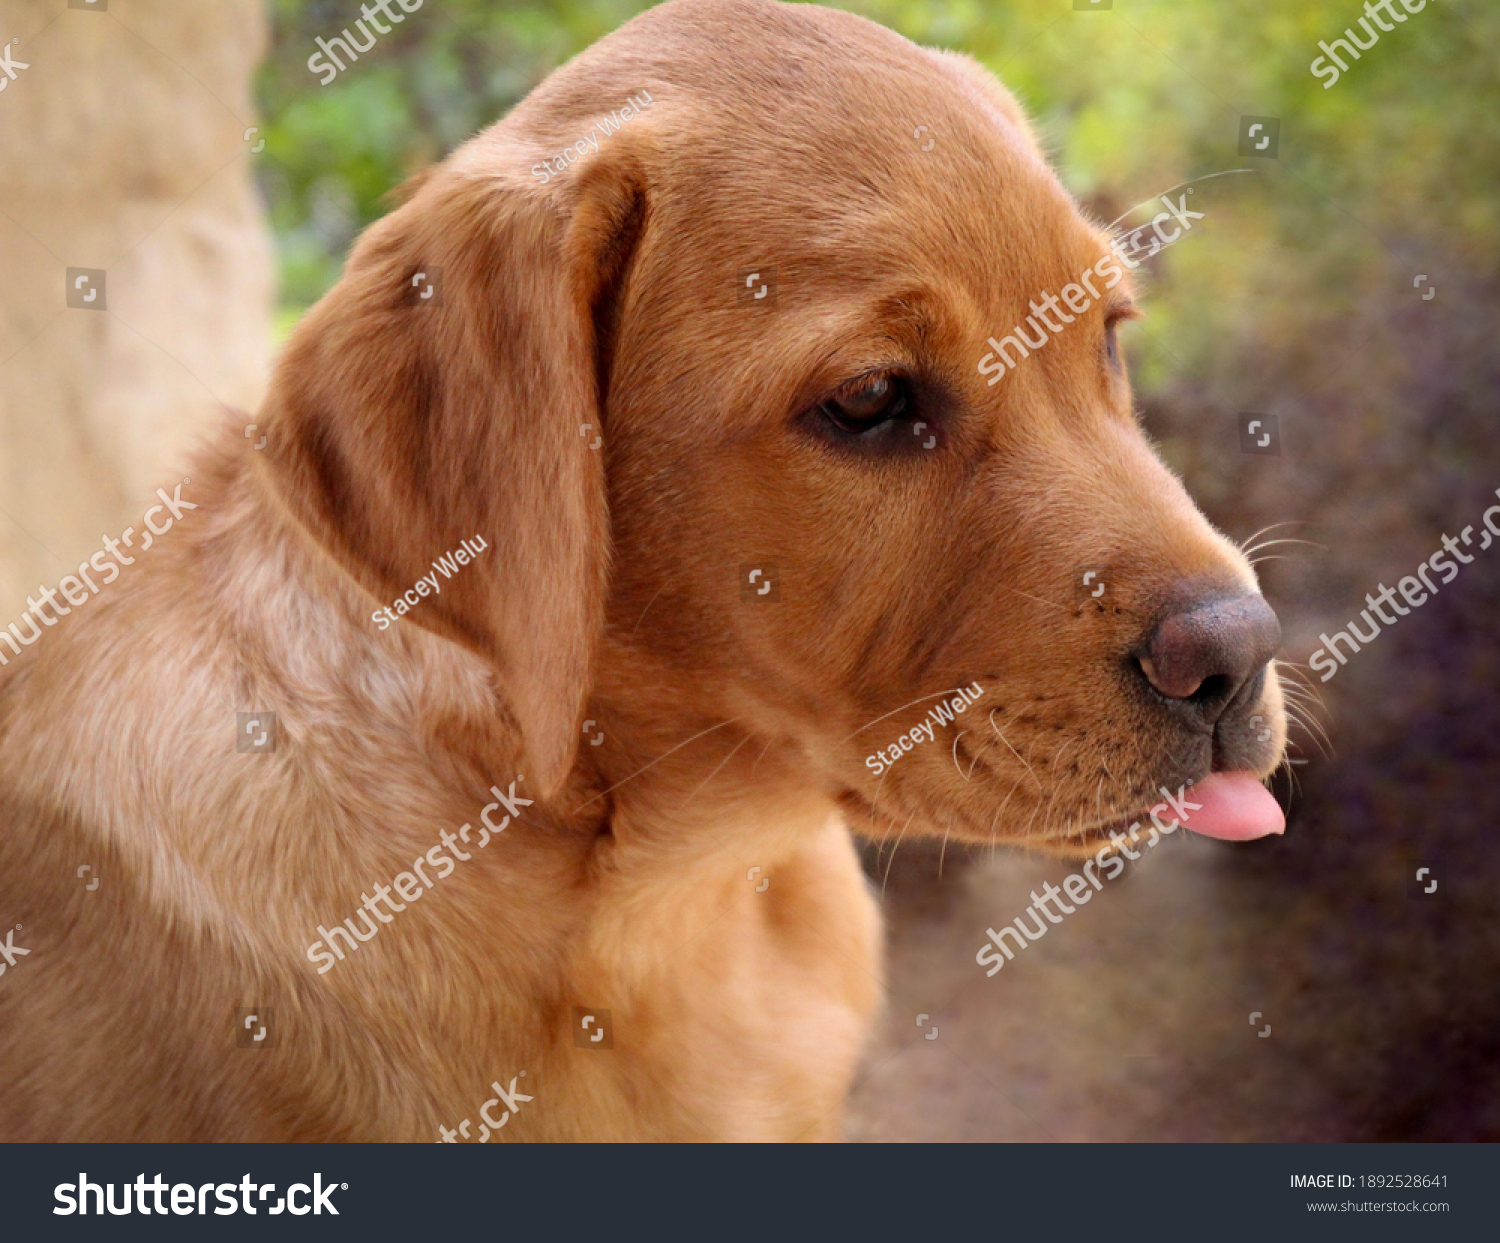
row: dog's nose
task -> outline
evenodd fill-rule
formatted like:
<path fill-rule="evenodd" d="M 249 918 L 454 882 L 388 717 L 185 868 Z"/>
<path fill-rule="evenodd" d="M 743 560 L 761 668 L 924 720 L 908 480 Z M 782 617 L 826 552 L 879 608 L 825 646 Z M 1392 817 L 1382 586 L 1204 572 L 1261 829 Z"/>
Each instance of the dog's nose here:
<path fill-rule="evenodd" d="M 1244 686 L 1264 668 L 1280 644 L 1281 633 L 1277 615 L 1258 593 L 1195 603 L 1160 620 L 1135 657 L 1143 673 L 1157 691 L 1178 704 L 1205 725 L 1212 726 Z"/>

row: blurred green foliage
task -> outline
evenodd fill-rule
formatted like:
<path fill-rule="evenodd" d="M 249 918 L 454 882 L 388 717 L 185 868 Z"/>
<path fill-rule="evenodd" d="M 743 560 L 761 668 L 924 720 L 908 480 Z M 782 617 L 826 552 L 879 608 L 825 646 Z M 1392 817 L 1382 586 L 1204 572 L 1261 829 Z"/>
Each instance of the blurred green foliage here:
<path fill-rule="evenodd" d="M 967 50 L 991 68 L 1025 102 L 1069 186 L 1106 220 L 1180 183 L 1238 166 L 1257 165 L 1262 175 L 1224 179 L 1195 204 L 1214 203 L 1211 224 L 1154 266 L 1186 288 L 1169 303 L 1193 308 L 1180 316 L 1164 305 L 1143 331 L 1160 347 L 1144 352 L 1147 385 L 1163 366 L 1199 362 L 1269 288 L 1322 290 L 1307 306 L 1355 314 L 1382 268 L 1370 250 L 1441 248 L 1448 263 L 1492 267 L 1500 232 L 1495 190 L 1500 162 L 1500 76 L 1494 71 L 1500 12 L 1478 0 L 1435 1 L 1383 38 L 1329 90 L 1308 71 L 1320 39 L 1333 39 L 1360 14 L 1355 0 L 1268 0 L 1250 7 L 1209 0 L 1116 0 L 1109 11 L 1075 12 L 1070 0 L 873 0 L 847 6 L 926 44 Z M 272 0 L 273 44 L 258 85 L 269 134 L 261 177 L 281 251 L 283 304 L 293 313 L 309 305 L 333 282 L 352 237 L 385 210 L 387 191 L 505 113 L 553 68 L 649 5 L 623 0 L 428 0 L 325 88 L 307 65 L 318 36 L 331 37 L 360 18 L 354 0 Z M 1244 160 L 1235 151 L 1241 114 L 1279 116 L 1283 122 L 1279 160 Z"/>
<path fill-rule="evenodd" d="M 1328 91 L 1308 70 L 1320 40 L 1334 37 L 1360 13 L 1353 0 L 1271 0 L 1248 7 L 1211 0 L 1117 0 L 1111 10 L 1075 13 L 1070 0 L 875 0 L 846 6 L 921 42 L 972 52 L 1023 98 L 1074 193 L 1114 204 L 1148 198 L 1173 185 L 1248 162 L 1236 156 L 1236 123 L 1244 112 L 1284 118 L 1280 161 L 1249 160 L 1275 172 L 1274 187 L 1236 192 L 1257 202 L 1236 224 L 1233 250 L 1308 240 L 1328 259 L 1346 258 L 1381 231 L 1437 235 L 1478 257 L 1494 255 L 1500 222 L 1494 175 L 1500 160 L 1500 80 L 1494 58 L 1500 22 L 1496 6 L 1436 1 L 1386 35 Z M 354 0 L 272 0 L 273 48 L 259 79 L 269 129 L 262 181 L 283 252 L 285 302 L 305 307 L 332 283 L 350 239 L 383 211 L 385 193 L 509 110 L 546 73 L 647 6 L 630 0 L 428 0 L 325 88 L 308 65 L 317 37 L 337 34 L 361 16 Z M 1258 239 L 1244 231 L 1259 216 Z"/>
<path fill-rule="evenodd" d="M 526 3 L 490 0 L 427 0 L 325 87 L 306 63 L 319 50 L 315 38 L 331 39 L 360 19 L 360 5 L 352 0 L 270 0 L 273 23 L 271 51 L 259 75 L 259 100 L 268 125 L 261 181 L 280 249 L 283 305 L 297 312 L 316 300 L 336 279 L 350 241 L 389 206 L 384 197 L 410 175 L 437 160 L 479 130 L 501 117 L 552 69 L 647 6 L 620 2 Z"/>
<path fill-rule="evenodd" d="M 972 52 L 1023 98 L 1072 190 L 1087 199 L 1130 203 L 1197 177 L 1248 163 L 1236 156 L 1236 122 L 1244 112 L 1284 118 L 1280 161 L 1257 163 L 1279 174 L 1245 217 L 1259 217 L 1260 238 L 1248 238 L 1239 219 L 1232 249 L 1246 250 L 1269 241 L 1311 242 L 1327 259 L 1344 258 L 1381 231 L 1441 236 L 1477 258 L 1494 256 L 1500 223 L 1495 181 L 1500 162 L 1500 86 L 1495 57 L 1500 17 L 1494 5 L 1436 1 L 1386 35 L 1328 91 L 1308 70 L 1320 40 L 1335 37 L 1360 14 L 1354 0 L 1271 0 L 1249 7 L 1212 0 L 1121 0 L 1102 12 L 1074 12 L 1071 0 L 875 0 L 846 6 L 921 42 Z M 354 0 L 272 0 L 273 47 L 260 75 L 260 98 L 270 128 L 262 182 L 281 246 L 286 303 L 304 307 L 331 285 L 350 239 L 384 210 L 385 193 L 509 110 L 545 74 L 647 6 L 626 0 L 428 0 L 326 87 L 308 66 L 318 36 L 331 37 L 360 18 Z"/>
<path fill-rule="evenodd" d="M 1291 359 L 1328 316 L 1354 317 L 1410 266 L 1492 272 L 1500 234 L 1500 84 L 1492 50 L 1500 44 L 1500 10 L 1477 2 L 1432 3 L 1384 36 L 1329 89 L 1308 71 L 1321 41 L 1337 37 L 1360 13 L 1353 0 L 1270 0 L 1249 8 L 1207 0 L 1117 0 L 1109 11 L 1076 12 L 1068 0 L 874 0 L 850 7 L 923 43 L 966 50 L 994 70 L 1025 103 L 1069 186 L 1106 222 L 1180 183 L 1248 165 L 1257 172 L 1202 185 L 1193 206 L 1211 213 L 1192 237 L 1150 265 L 1160 294 L 1134 345 L 1138 382 L 1148 391 L 1184 368 L 1210 384 L 1227 341 L 1243 356 L 1271 352 Z M 505 113 L 549 71 L 647 6 L 627 0 L 428 0 L 325 88 L 307 65 L 317 36 L 332 37 L 361 16 L 353 0 L 274 0 L 274 48 L 261 73 L 260 94 L 269 125 L 262 183 L 280 245 L 283 305 L 293 317 L 330 287 L 353 236 L 385 210 L 390 189 Z M 1247 114 L 1282 118 L 1279 159 L 1244 159 L 1237 154 L 1238 117 Z"/>
<path fill-rule="evenodd" d="M 1363 13 L 1357 0 L 1266 0 L 1247 6 L 1212 0 L 1114 0 L 1109 10 L 1075 12 L 1072 0 L 865 0 L 847 6 L 924 44 L 967 51 L 989 67 L 1024 103 L 1066 183 L 1100 221 L 1144 222 L 1128 211 L 1183 183 L 1197 182 L 1192 206 L 1207 217 L 1140 271 L 1149 315 L 1125 337 L 1148 427 L 1212 515 L 1311 515 L 1335 502 L 1349 463 L 1397 483 L 1414 452 L 1435 462 L 1430 505 L 1447 501 L 1455 472 L 1494 440 L 1492 327 L 1500 304 L 1500 74 L 1495 73 L 1500 8 L 1487 0 L 1434 0 L 1378 40 L 1329 90 L 1309 71 L 1321 40 L 1335 39 Z M 325 87 L 307 64 L 318 45 L 361 17 L 356 0 L 272 0 L 274 43 L 258 80 L 268 144 L 258 168 L 281 252 L 283 330 L 334 282 L 352 238 L 389 206 L 388 191 L 505 113 L 554 68 L 649 5 L 633 0 L 427 0 Z M 1236 410 L 1271 411 L 1283 420 L 1298 463 L 1253 474 L 1196 425 Z M 1239 156 L 1241 116 L 1281 118 L 1278 159 Z M 1375 507 L 1375 531 L 1411 523 L 1389 500 Z M 1424 303 L 1412 286 L 1420 273 L 1441 299 Z"/>

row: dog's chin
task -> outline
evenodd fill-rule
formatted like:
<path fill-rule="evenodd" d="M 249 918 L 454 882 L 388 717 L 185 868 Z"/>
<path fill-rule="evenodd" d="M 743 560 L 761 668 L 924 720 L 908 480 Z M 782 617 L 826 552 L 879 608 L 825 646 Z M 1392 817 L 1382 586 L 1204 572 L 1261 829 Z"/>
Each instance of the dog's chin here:
<path fill-rule="evenodd" d="M 959 811 L 928 817 L 882 812 L 855 790 L 847 788 L 840 792 L 837 801 L 850 830 L 860 836 L 879 841 L 893 839 L 899 834 L 909 840 L 924 838 L 942 838 L 955 843 L 1010 847 L 1052 857 L 1072 859 L 1092 856 L 1102 849 L 1112 852 L 1117 848 L 1109 833 L 1126 834 L 1132 824 L 1148 817 L 1146 809 L 1137 815 L 1123 815 L 1096 825 L 1082 828 L 1059 825 L 1050 830 L 1044 827 L 1024 835 L 1008 831 L 998 823 L 990 834 L 976 833 Z"/>
<path fill-rule="evenodd" d="M 1107 856 L 1119 851 L 1122 846 L 1144 841 L 1153 841 L 1158 835 L 1149 833 L 1143 826 L 1149 826 L 1149 807 L 1135 813 L 1124 815 L 1096 824 L 1072 828 L 1060 828 L 1056 831 L 1035 836 L 1013 843 L 1036 853 L 1062 859 L 1080 859 L 1097 856 L 1101 850 Z M 1132 825 L 1137 827 L 1137 838 L 1131 839 Z"/>
<path fill-rule="evenodd" d="M 1156 809 L 1169 834 L 1181 828 L 1224 840 L 1246 841 L 1284 831 L 1280 810 L 1263 784 L 1282 762 L 1280 746 L 1253 769 L 1247 765 L 1227 770 L 1216 764 L 1193 775 L 1156 783 L 1158 788 L 1195 803 L 1194 792 L 1204 801 L 1178 825 L 1168 803 L 1156 796 L 1131 813 L 1113 815 L 1096 821 L 1036 825 L 1025 833 L 1006 832 L 1006 826 L 996 824 L 989 833 L 976 833 L 964 811 L 949 807 L 943 793 L 934 790 L 924 800 L 937 811 L 929 816 L 880 810 L 854 788 L 844 787 L 837 800 L 852 832 L 876 840 L 885 840 L 899 832 L 908 838 L 939 837 L 956 842 L 1008 846 L 1055 858 L 1078 859 L 1123 851 L 1125 847 L 1155 845 L 1164 834 L 1153 826 L 1152 811 Z"/>
<path fill-rule="evenodd" d="M 931 791 L 929 804 L 935 811 L 926 816 L 886 806 L 878 808 L 854 788 L 843 787 L 836 800 L 850 830 L 859 836 L 878 841 L 893 840 L 899 836 L 909 841 L 922 838 L 939 838 L 956 843 L 993 845 L 1032 850 L 1040 853 L 1069 857 L 1097 852 L 1100 847 L 1091 831 L 1082 836 L 1077 830 L 1065 833 L 1061 827 L 1050 833 L 1043 830 L 1022 837 L 998 822 L 990 833 L 978 833 L 962 809 L 950 807 L 942 791 Z M 1125 817 L 1120 821 L 1112 821 L 1097 831 L 1104 846 L 1109 846 L 1108 829 L 1122 822 L 1127 829 L 1132 818 Z"/>

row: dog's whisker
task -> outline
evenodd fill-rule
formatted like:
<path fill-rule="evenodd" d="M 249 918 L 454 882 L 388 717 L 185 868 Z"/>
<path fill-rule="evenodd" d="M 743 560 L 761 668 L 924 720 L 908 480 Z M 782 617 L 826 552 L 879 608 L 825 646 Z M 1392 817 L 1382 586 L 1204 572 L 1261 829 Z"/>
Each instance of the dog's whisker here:
<path fill-rule="evenodd" d="M 1326 758 L 1333 758 L 1333 746 L 1331 738 L 1321 724 L 1314 719 L 1299 714 L 1298 722 L 1306 733 L 1311 737 L 1319 752 Z"/>
<path fill-rule="evenodd" d="M 1295 749 L 1289 742 L 1275 771 L 1279 771 L 1284 768 L 1288 776 L 1292 796 L 1301 797 L 1300 779 L 1293 764 L 1290 752 Z"/>
<path fill-rule="evenodd" d="M 960 732 L 954 739 L 952 749 L 952 758 L 956 769 L 967 784 L 970 781 L 974 765 L 977 761 L 977 758 L 971 765 L 969 776 L 965 775 L 958 766 L 957 747 L 960 740 L 968 731 L 966 730 Z"/>
<path fill-rule="evenodd" d="M 994 745 L 994 739 L 988 739 L 975 753 L 975 764 L 981 758 L 990 747 Z"/>
<path fill-rule="evenodd" d="M 1298 671 L 1298 678 L 1286 678 L 1282 680 L 1281 687 L 1284 700 L 1289 703 L 1294 703 L 1320 715 L 1326 711 L 1326 706 L 1319 691 L 1306 685 L 1302 674 Z"/>
<path fill-rule="evenodd" d="M 1305 731 L 1317 746 L 1319 751 L 1327 758 L 1332 759 L 1332 745 L 1331 740 L 1318 722 L 1301 714 L 1288 704 L 1286 711 L 1289 718 Z"/>
<path fill-rule="evenodd" d="M 1000 584 L 1004 589 L 1050 608 L 1056 608 L 1064 612 L 1068 612 L 1068 606 L 1060 603 L 1043 599 L 1029 594 L 1016 588 Z"/>
<path fill-rule="evenodd" d="M 996 709 L 991 709 L 988 720 L 992 728 L 1004 744 L 1031 775 L 1038 788 L 1041 789 L 1041 784 L 1030 764 L 1018 753 L 995 724 L 993 720 L 993 715 Z"/>
<path fill-rule="evenodd" d="M 1303 680 L 1304 676 L 1298 670 L 1298 677 L 1283 680 L 1282 687 L 1283 693 L 1289 698 L 1296 698 L 1314 705 L 1321 709 L 1325 707 L 1322 695 L 1320 691 L 1305 684 Z"/>
<path fill-rule="evenodd" d="M 880 786 L 891 771 L 891 769 L 886 769 L 880 775 L 880 779 L 874 787 L 879 794 Z M 895 815 L 887 813 L 886 818 L 891 826 L 895 826 Z M 879 862 L 880 852 L 884 846 L 876 846 L 876 861 Z M 870 807 L 877 811 L 880 811 L 873 799 L 870 802 Z M 891 801 L 893 805 L 895 801 L 893 797 Z M 882 839 L 883 842 L 883 834 Z"/>
<path fill-rule="evenodd" d="M 644 766 L 613 785 L 597 793 L 574 809 L 574 814 L 631 780 L 647 771 L 677 751 L 706 735 L 724 727 L 738 722 L 739 718 L 732 718 L 696 734 L 673 747 Z"/>
<path fill-rule="evenodd" d="M 1263 535 L 1280 527 L 1295 525 L 1307 525 L 1306 520 L 1284 520 L 1263 527 L 1239 542 L 1238 546 L 1242 551 Z"/>
<path fill-rule="evenodd" d="M 1323 729 L 1323 725 L 1310 703 L 1303 703 L 1295 699 L 1288 699 L 1286 705 L 1287 717 L 1291 718 L 1309 733 L 1316 733 L 1323 741 L 1328 742 L 1328 730 Z"/>
<path fill-rule="evenodd" d="M 893 864 L 895 854 L 907 828 L 916 815 L 915 809 L 902 828 L 892 849 L 891 855 L 886 867 L 882 882 L 881 897 L 884 898 L 891 868 Z"/>
<path fill-rule="evenodd" d="M 747 733 L 741 741 L 727 754 L 704 780 L 683 802 L 677 809 L 679 811 L 686 807 L 713 779 L 742 747 L 751 740 L 752 735 Z"/>
<path fill-rule="evenodd" d="M 664 582 L 653 595 L 638 618 L 627 640 L 633 640 L 634 636 L 646 614 L 655 602 L 665 588 L 667 584 Z"/>
<path fill-rule="evenodd" d="M 872 811 L 872 822 L 878 814 L 878 800 L 883 782 L 893 769 L 888 766 L 880 776 L 870 800 L 870 804 Z M 877 862 L 879 857 L 880 848 L 877 844 Z"/>
<path fill-rule="evenodd" d="M 1022 783 L 1018 780 L 1012 787 L 1005 799 L 998 806 L 993 816 L 989 829 L 991 840 L 991 859 L 993 855 L 996 844 L 996 827 L 1001 814 Z"/>
<path fill-rule="evenodd" d="M 993 739 L 986 741 L 974 754 L 966 781 L 971 779 L 972 773 L 986 750 L 993 745 Z M 955 762 L 955 766 L 957 766 L 956 752 L 957 742 L 957 737 L 954 744 Z M 962 737 L 967 731 L 963 731 L 958 737 Z"/>
<path fill-rule="evenodd" d="M 1043 818 L 1044 827 L 1052 811 L 1052 810 L 1063 790 L 1063 786 L 1061 780 L 1054 782 L 1053 792 L 1047 803 Z M 1069 817 L 1069 823 L 1072 824 L 1072 817 Z"/>
<path fill-rule="evenodd" d="M 1328 551 L 1327 546 L 1311 541 L 1288 537 L 1284 537 L 1264 541 L 1252 547 L 1242 548 L 1242 553 L 1249 557 L 1267 548 L 1285 545 L 1301 545 L 1317 549 L 1324 552 Z"/>
<path fill-rule="evenodd" d="M 1285 675 L 1282 689 L 1300 694 L 1309 699 L 1321 710 L 1326 710 L 1321 689 L 1313 683 L 1306 667 L 1277 659 L 1275 663 L 1276 673 Z"/>
<path fill-rule="evenodd" d="M 1041 801 L 1037 801 L 1034 806 L 1032 814 L 1029 818 L 1021 835 L 1023 839 L 1029 839 L 1031 836 L 1031 829 L 1037 818 L 1038 814 L 1043 811 L 1044 805 Z M 1050 808 L 1051 802 L 1050 797 L 1045 805 Z M 1039 784 L 1039 793 L 1043 792 Z M 1054 788 L 1054 797 L 1056 792 Z"/>
<path fill-rule="evenodd" d="M 1283 666 L 1301 671 L 1306 671 L 1311 668 L 1306 662 L 1296 662 L 1285 657 L 1279 656 L 1274 659 L 1278 667 Z"/>
<path fill-rule="evenodd" d="M 1262 170 L 1250 168 L 1242 168 L 1219 171 L 1173 186 L 1162 197 L 1174 193 L 1178 190 L 1209 180 L 1228 175 L 1244 173 L 1256 173 Z M 1148 205 L 1154 205 L 1157 200 L 1148 199 L 1131 207 L 1114 221 L 1104 227 L 1108 231 L 1113 231 L 1115 226 L 1139 209 Z"/>
<path fill-rule="evenodd" d="M 1292 794 L 1296 797 L 1301 797 L 1300 781 L 1295 767 L 1291 765 L 1288 759 L 1284 757 L 1282 766 L 1286 767 L 1292 789 Z"/>
<path fill-rule="evenodd" d="M 759 764 L 764 758 L 769 751 L 772 745 L 774 745 L 775 739 L 773 738 L 767 741 L 766 745 L 752 766 L 751 775 L 753 777 Z"/>
<path fill-rule="evenodd" d="M 956 694 L 964 688 L 957 687 L 934 694 L 917 698 L 871 721 L 858 729 L 846 738 L 840 741 L 839 745 L 847 743 L 872 726 L 914 705 L 928 700 Z"/>
<path fill-rule="evenodd" d="M 1302 687 L 1289 679 L 1281 687 L 1281 696 L 1295 703 L 1304 703 L 1312 708 L 1322 708 L 1322 698 L 1315 691 L 1311 691 L 1306 687 Z"/>
<path fill-rule="evenodd" d="M 1320 714 L 1323 706 L 1316 698 L 1310 698 L 1304 693 L 1291 693 L 1284 690 L 1284 702 L 1289 705 L 1294 705 L 1300 708 L 1307 714 L 1315 717 Z"/>
<path fill-rule="evenodd" d="M 1304 719 L 1299 713 L 1295 704 L 1288 702 L 1284 707 L 1284 711 L 1290 723 L 1305 730 L 1308 728 Z"/>
<path fill-rule="evenodd" d="M 1031 837 L 1031 828 L 1041 810 L 1042 804 L 1038 800 L 1034 805 L 1032 814 L 1028 819 L 1020 835 L 1023 840 L 1029 840 Z"/>

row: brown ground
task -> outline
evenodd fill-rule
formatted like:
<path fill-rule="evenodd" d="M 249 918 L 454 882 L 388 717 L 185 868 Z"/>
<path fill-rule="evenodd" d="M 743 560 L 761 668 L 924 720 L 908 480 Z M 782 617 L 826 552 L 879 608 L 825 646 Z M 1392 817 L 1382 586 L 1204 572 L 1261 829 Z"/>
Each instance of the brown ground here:
<path fill-rule="evenodd" d="M 935 879 L 937 850 L 901 848 L 885 892 L 890 931 L 890 1001 L 886 1019 L 851 1101 L 847 1135 L 856 1140 L 1071 1141 L 1337 1139 L 1344 1125 L 1338 1103 L 1296 1059 L 1307 1014 L 1236 924 L 1224 919 L 1226 875 L 1243 849 L 1173 835 L 990 979 L 973 960 L 986 931 L 1021 914 L 1046 879 L 1058 885 L 1071 866 L 1009 853 L 955 867 L 951 850 L 941 882 Z M 915 1023 L 918 1012 L 927 1012 L 939 1035 L 928 1041 Z M 1252 1028 L 1250 1011 L 1264 1015 Z"/>
<path fill-rule="evenodd" d="M 1500 543 L 1500 539 L 1424 605 L 1399 620 L 1319 690 L 1331 746 L 1327 757 L 1298 729 L 1298 793 L 1277 786 L 1290 815 L 1286 838 L 1235 846 L 1175 835 L 988 980 L 974 960 L 987 928 L 1016 918 L 1045 880 L 1059 881 L 1072 866 L 1018 854 L 978 852 L 967 866 L 951 847 L 939 881 L 936 846 L 901 844 L 885 890 L 890 952 L 889 1010 L 852 1095 L 846 1134 L 853 1140 L 1500 1140 Z M 1248 357 L 1210 386 L 1183 385 L 1146 398 L 1147 426 L 1213 521 L 1236 537 L 1291 519 L 1274 533 L 1314 541 L 1274 549 L 1291 559 L 1261 564 L 1267 595 L 1282 617 L 1287 656 L 1299 662 L 1362 607 L 1364 595 L 1396 580 L 1497 503 L 1500 469 L 1494 400 L 1500 377 L 1492 340 L 1500 293 L 1491 277 L 1467 274 L 1450 301 L 1418 305 L 1393 293 L 1371 303 L 1366 321 L 1331 320 L 1305 338 L 1318 344 L 1312 363 Z M 1290 415 L 1285 457 L 1248 459 L 1226 438 L 1231 413 L 1263 389 Z M 1440 890 L 1428 900 L 1408 897 L 1407 884 L 1423 865 L 1440 868 Z M 939 1034 L 928 1042 L 915 1023 L 924 1011 Z M 887 863 L 867 855 L 878 888 Z"/>

